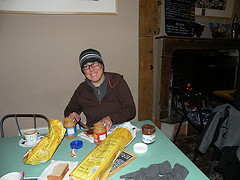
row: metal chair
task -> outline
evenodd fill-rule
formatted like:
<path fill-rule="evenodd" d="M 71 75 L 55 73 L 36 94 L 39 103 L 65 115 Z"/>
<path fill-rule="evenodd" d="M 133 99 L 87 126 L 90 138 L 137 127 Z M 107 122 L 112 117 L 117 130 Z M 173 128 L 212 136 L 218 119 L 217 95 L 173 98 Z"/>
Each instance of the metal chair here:
<path fill-rule="evenodd" d="M 173 141 L 174 145 L 176 143 L 180 130 L 184 121 L 188 121 L 188 123 L 200 133 L 202 133 L 203 130 L 205 125 L 204 124 L 202 113 L 202 109 L 201 100 L 202 100 L 201 95 L 202 97 L 201 93 L 195 92 L 192 93 L 192 97 L 193 95 L 195 102 L 196 100 L 196 105 L 199 115 L 200 121 L 199 125 L 193 123 L 189 118 L 187 114 L 188 114 L 187 110 L 185 108 L 184 99 L 183 95 L 184 95 L 183 89 L 181 83 L 182 85 L 182 79 L 178 73 L 178 77 L 177 75 L 176 80 L 178 94 L 180 98 L 181 107 L 182 107 L 181 113 L 182 117 L 176 133 Z"/>
<path fill-rule="evenodd" d="M 35 130 L 37 127 L 37 119 L 39 120 L 41 119 L 46 121 L 49 129 L 49 119 L 45 116 L 41 114 L 8 114 L 4 116 L 1 120 L 0 128 L 1 130 L 1 138 L 4 138 L 4 131 L 3 124 L 6 119 L 12 120 L 15 119 L 15 121 L 18 131 L 19 135 L 22 136 L 21 127 L 20 129 L 19 120 L 21 118 L 32 118 L 34 125 Z"/>

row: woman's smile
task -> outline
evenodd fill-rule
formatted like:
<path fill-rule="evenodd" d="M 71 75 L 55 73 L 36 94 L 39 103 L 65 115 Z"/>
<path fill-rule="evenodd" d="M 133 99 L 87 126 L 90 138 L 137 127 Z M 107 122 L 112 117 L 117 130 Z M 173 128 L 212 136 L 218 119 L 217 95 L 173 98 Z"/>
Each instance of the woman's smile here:
<path fill-rule="evenodd" d="M 93 66 L 93 64 L 96 62 L 90 62 L 85 65 L 90 68 L 86 69 L 88 70 L 84 70 L 84 71 L 86 78 L 90 80 L 92 84 L 96 87 L 99 87 L 104 80 L 105 78 L 103 71 L 103 67 L 99 62 L 97 66 Z"/>

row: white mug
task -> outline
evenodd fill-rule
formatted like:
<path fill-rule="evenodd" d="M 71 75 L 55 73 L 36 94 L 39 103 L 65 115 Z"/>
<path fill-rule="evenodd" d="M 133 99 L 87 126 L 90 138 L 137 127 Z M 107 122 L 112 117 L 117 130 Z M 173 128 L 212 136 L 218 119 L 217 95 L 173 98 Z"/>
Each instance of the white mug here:
<path fill-rule="evenodd" d="M 24 133 L 24 136 L 26 140 L 26 143 L 29 144 L 34 144 L 38 139 L 38 134 L 36 129 L 28 129 L 30 130 L 26 130 Z"/>
<path fill-rule="evenodd" d="M 23 171 L 22 170 L 19 172 L 12 172 L 7 174 L 0 178 L 0 180 L 23 180 Z"/>

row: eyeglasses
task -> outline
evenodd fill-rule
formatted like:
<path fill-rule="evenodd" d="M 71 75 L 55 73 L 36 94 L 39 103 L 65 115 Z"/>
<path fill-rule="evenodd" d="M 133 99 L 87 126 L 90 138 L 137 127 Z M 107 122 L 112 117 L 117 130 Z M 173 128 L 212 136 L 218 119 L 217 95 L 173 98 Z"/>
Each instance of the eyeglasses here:
<path fill-rule="evenodd" d="M 88 65 L 84 65 L 83 68 L 84 71 L 90 69 L 90 67 L 94 68 L 99 66 L 99 62 L 95 61 L 97 62 L 93 62 L 92 64 Z"/>

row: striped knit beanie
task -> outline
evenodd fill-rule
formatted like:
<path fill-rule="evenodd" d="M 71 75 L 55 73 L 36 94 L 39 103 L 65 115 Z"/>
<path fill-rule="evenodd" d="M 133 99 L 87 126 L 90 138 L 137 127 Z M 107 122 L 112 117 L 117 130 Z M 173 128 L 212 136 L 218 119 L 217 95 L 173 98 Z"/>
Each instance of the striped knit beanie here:
<path fill-rule="evenodd" d="M 90 62 L 94 62 L 96 61 L 102 64 L 103 65 L 103 69 L 104 69 L 104 65 L 101 55 L 97 50 L 93 49 L 87 49 L 83 51 L 82 51 L 79 57 L 79 61 L 82 72 L 84 73 L 83 70 L 83 66 L 88 63 Z"/>

